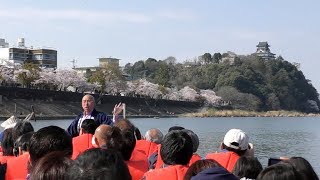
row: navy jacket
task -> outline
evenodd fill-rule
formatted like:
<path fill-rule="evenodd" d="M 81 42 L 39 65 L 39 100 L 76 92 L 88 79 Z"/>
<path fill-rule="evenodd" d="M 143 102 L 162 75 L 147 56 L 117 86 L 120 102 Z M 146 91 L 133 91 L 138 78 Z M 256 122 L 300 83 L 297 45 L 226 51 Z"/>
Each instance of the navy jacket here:
<path fill-rule="evenodd" d="M 111 118 L 104 113 L 102 112 L 97 111 L 94 109 L 90 115 L 94 117 L 94 120 L 98 126 L 102 124 L 113 125 L 113 123 L 112 118 Z M 82 113 L 78 115 L 70 125 L 67 130 L 68 133 L 71 137 L 75 137 L 79 135 L 78 128 L 77 130 L 78 124 L 78 122 L 81 117 L 82 117 L 83 113 Z"/>

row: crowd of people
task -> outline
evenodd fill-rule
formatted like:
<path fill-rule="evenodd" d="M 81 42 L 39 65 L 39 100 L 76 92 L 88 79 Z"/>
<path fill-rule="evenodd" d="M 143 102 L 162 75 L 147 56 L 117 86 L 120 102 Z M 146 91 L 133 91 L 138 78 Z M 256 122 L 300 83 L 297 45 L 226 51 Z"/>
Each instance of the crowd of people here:
<path fill-rule="evenodd" d="M 19 121 L 15 123 L 8 123 L 3 132 L 1 141 L 0 172 L 0 179 L 7 179 L 52 180 L 56 179 L 67 180 L 101 180 L 105 179 L 116 180 L 207 180 L 247 180 L 251 179 L 264 180 L 319 180 L 317 175 L 308 161 L 301 157 L 294 157 L 283 159 L 277 163 L 263 168 L 260 162 L 254 155 L 254 149 L 249 140 L 249 136 L 243 131 L 239 129 L 230 129 L 225 135 L 221 143 L 221 150 L 217 152 L 209 152 L 204 158 L 197 154 L 199 139 L 196 133 L 191 130 L 178 126 L 171 127 L 165 135 L 157 128 L 149 129 L 143 137 L 138 128 L 127 119 L 120 119 L 119 115 L 123 109 L 121 103 L 115 106 L 112 119 L 104 113 L 96 111 L 94 98 L 90 95 L 85 95 L 82 100 L 83 111 L 71 124 L 66 130 L 56 126 L 50 126 L 44 127 L 35 132 L 32 124 L 28 121 Z"/>

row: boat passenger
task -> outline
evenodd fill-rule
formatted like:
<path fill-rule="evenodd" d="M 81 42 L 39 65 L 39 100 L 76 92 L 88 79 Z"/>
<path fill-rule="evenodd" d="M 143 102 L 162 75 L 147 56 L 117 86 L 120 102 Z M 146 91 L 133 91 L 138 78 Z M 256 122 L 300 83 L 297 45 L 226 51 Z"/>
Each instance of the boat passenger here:
<path fill-rule="evenodd" d="M 256 179 L 259 174 L 262 170 L 263 169 L 261 164 L 257 158 L 248 156 L 241 156 L 236 163 L 232 171 L 232 173 L 240 179 L 243 180 L 252 179 Z"/>
<path fill-rule="evenodd" d="M 29 153 L 30 139 L 34 132 L 30 132 L 25 134 L 24 134 L 18 138 L 14 144 L 14 155 L 17 157 L 8 160 L 6 169 L 5 178 L 6 180 L 17 179 L 25 179 L 27 176 L 28 172 L 27 167 L 30 156 Z"/>
<path fill-rule="evenodd" d="M 210 153 L 206 155 L 206 159 L 213 159 L 215 160 L 230 172 L 232 171 L 235 164 L 240 157 L 241 156 L 245 155 L 246 152 L 249 147 L 249 138 L 247 134 L 243 131 L 239 129 L 230 129 L 226 134 L 224 138 L 223 143 L 221 143 L 221 152 Z"/>
<path fill-rule="evenodd" d="M 55 179 L 60 180 L 69 180 L 66 176 L 68 168 L 73 164 L 73 162 L 68 155 L 67 155 L 63 152 L 59 151 L 56 151 L 49 153 L 42 157 L 36 164 L 33 168 L 33 169 L 30 175 L 30 180 L 51 180 Z"/>
<path fill-rule="evenodd" d="M 30 157 L 30 166 L 29 173 L 31 173 L 33 169 L 33 168 L 39 160 L 41 158 L 47 154 L 54 151 L 61 151 L 65 153 L 67 157 L 71 158 L 72 152 L 72 139 L 65 130 L 59 127 L 55 126 L 49 126 L 40 129 L 32 135 L 31 139 L 30 140 L 30 147 L 29 151 Z"/>
<path fill-rule="evenodd" d="M 214 160 L 210 159 L 206 159 L 202 160 L 199 160 L 193 163 L 189 168 L 186 173 L 184 177 L 184 180 L 189 180 L 194 176 L 195 176 L 199 173 L 205 170 L 206 169 L 216 167 L 222 167 L 219 163 Z"/>
<path fill-rule="evenodd" d="M 170 131 L 165 137 L 161 144 L 160 155 L 164 162 L 166 167 L 158 169 L 153 170 L 148 172 L 144 174 L 144 179 L 149 180 L 157 179 L 174 180 L 182 180 L 184 177 L 188 169 L 187 165 L 192 157 L 193 151 L 192 139 L 186 132 L 180 131 Z"/>
<path fill-rule="evenodd" d="M 76 180 L 99 179 L 122 180 L 130 180 L 132 179 L 127 166 L 121 156 L 117 151 L 110 149 L 92 148 L 94 149 L 89 149 L 85 151 L 76 158 L 73 165 L 67 171 L 67 178 L 65 179 L 72 180 Z"/>
<path fill-rule="evenodd" d="M 82 98 L 82 104 L 83 112 L 78 115 L 73 121 L 70 125 L 67 130 L 70 136 L 74 137 L 79 135 L 80 129 L 82 122 L 86 119 L 94 119 L 97 125 L 98 126 L 102 124 L 112 125 L 118 118 L 119 114 L 123 111 L 123 107 L 122 103 L 116 104 L 113 110 L 113 119 L 112 119 L 103 112 L 100 112 L 95 109 L 95 100 L 93 96 L 88 94 Z"/>
<path fill-rule="evenodd" d="M 291 164 L 287 163 L 281 162 L 267 167 L 261 171 L 256 180 L 297 180 L 304 180 L 294 167 Z"/>
<path fill-rule="evenodd" d="M 319 180 L 318 176 L 315 172 L 313 168 L 309 162 L 305 159 L 302 157 L 290 157 L 286 162 L 290 163 L 305 180 Z"/>
<path fill-rule="evenodd" d="M 72 139 L 73 147 L 73 152 L 72 159 L 74 159 L 82 152 L 90 148 L 93 148 L 92 141 L 93 134 L 94 134 L 97 127 L 97 126 L 94 120 L 92 119 L 87 119 L 82 122 L 80 131 L 79 136 L 75 137 Z"/>

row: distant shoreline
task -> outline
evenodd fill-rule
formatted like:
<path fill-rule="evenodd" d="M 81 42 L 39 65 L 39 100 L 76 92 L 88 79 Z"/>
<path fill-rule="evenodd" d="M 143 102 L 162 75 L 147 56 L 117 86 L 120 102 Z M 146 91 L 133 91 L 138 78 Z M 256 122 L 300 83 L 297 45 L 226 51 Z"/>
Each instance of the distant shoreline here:
<path fill-rule="evenodd" d="M 293 111 L 285 111 L 283 110 L 277 111 L 257 112 L 253 111 L 233 110 L 223 110 L 207 109 L 197 113 L 188 113 L 181 116 L 186 117 L 313 117 L 320 116 L 320 114 L 309 113 L 305 113 Z"/>
<path fill-rule="evenodd" d="M 36 116 L 35 120 L 64 120 L 68 119 L 73 120 L 78 115 L 64 115 L 52 116 L 48 115 L 50 116 Z M 180 117 L 177 115 L 160 115 L 162 116 L 156 115 L 127 115 L 126 118 L 159 118 L 175 118 Z M 0 121 L 3 121 L 9 118 L 9 116 L 0 116 Z M 23 120 L 26 116 L 17 116 L 18 118 Z M 34 121 L 34 118 L 29 119 L 32 121 Z"/>

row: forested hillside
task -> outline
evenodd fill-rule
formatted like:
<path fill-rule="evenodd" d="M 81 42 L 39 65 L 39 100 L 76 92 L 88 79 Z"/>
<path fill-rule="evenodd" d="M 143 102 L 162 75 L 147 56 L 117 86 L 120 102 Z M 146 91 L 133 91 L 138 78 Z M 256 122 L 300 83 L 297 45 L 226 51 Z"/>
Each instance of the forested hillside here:
<path fill-rule="evenodd" d="M 255 56 L 238 56 L 233 54 L 223 53 L 225 54 L 216 53 L 212 56 L 209 52 L 191 61 L 187 61 L 183 63 L 176 63 L 175 57 L 169 57 L 164 60 L 158 60 L 150 58 L 145 61 L 139 61 L 132 64 L 127 64 L 124 69 L 124 72 L 131 76 L 133 80 L 138 79 L 145 78 L 150 82 L 169 87 L 181 88 L 187 86 L 191 87 L 197 90 L 202 89 L 213 89 L 219 97 L 220 95 L 224 101 L 229 102 L 233 108 L 238 109 L 261 111 L 274 110 L 293 110 L 305 112 L 319 112 L 320 101 L 318 93 L 311 83 L 297 67 L 284 59 L 280 55 L 277 59 L 263 60 Z"/>

